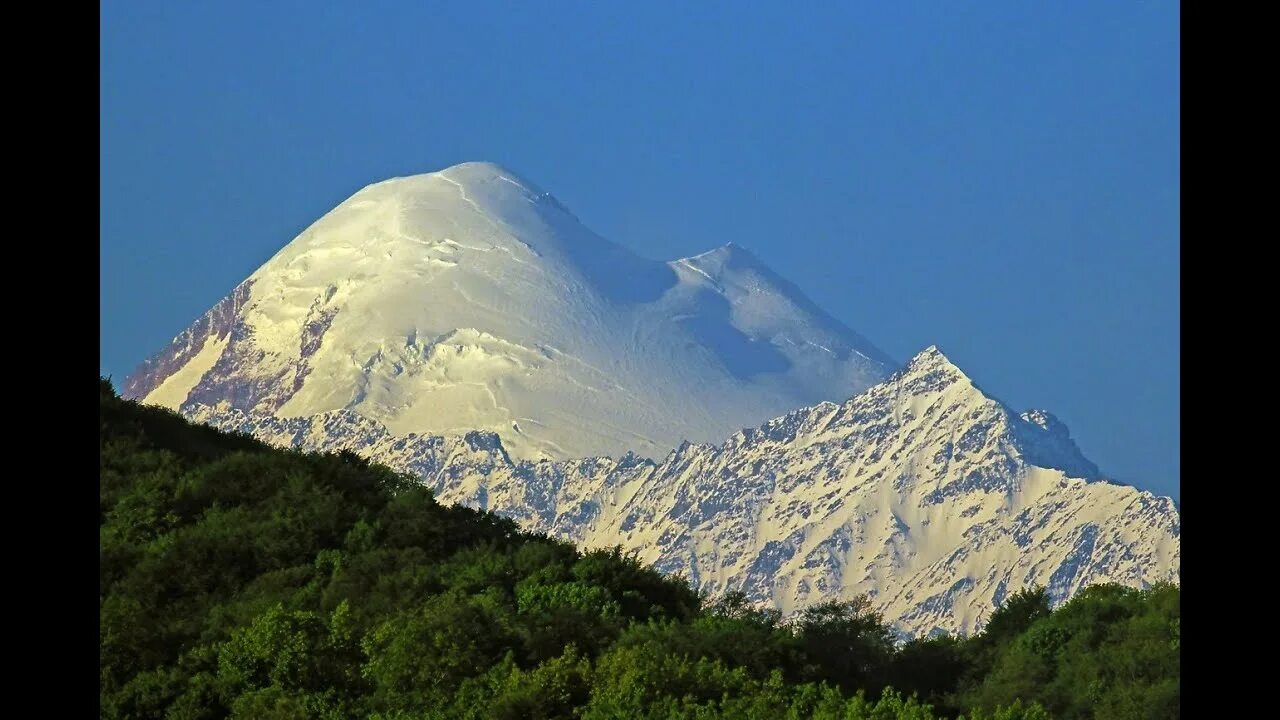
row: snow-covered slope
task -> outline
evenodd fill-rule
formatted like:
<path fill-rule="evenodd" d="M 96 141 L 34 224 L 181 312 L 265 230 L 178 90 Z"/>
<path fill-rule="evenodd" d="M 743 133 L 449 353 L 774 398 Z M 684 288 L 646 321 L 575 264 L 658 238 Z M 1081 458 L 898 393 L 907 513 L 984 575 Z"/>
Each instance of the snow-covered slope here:
<path fill-rule="evenodd" d="M 827 315 L 734 244 L 674 262 L 647 261 L 589 231 L 551 195 L 503 168 L 487 163 L 468 163 L 437 172 L 368 185 L 313 224 L 127 380 L 124 396 L 175 408 L 191 403 L 297 418 L 343 409 L 376 421 L 395 435 L 490 430 L 517 457 L 560 459 L 632 451 L 659 457 L 684 440 L 707 442 L 801 405 L 846 397 L 886 377 L 894 364 L 864 339 Z"/>
<path fill-rule="evenodd" d="M 737 588 L 788 613 L 818 601 L 866 593 L 905 634 L 977 630 L 1005 596 L 1032 585 L 1044 585 L 1059 602 L 1088 584 L 1110 580 L 1138 587 L 1179 577 L 1181 521 L 1173 500 L 1101 479 L 1097 468 L 1082 456 L 1063 425 L 1046 412 L 1015 413 L 977 387 L 935 347 L 914 357 L 902 371 L 840 404 L 821 402 L 732 435 L 722 445 L 683 444 L 658 463 L 630 455 L 555 462 L 514 461 L 494 433 L 470 432 L 458 437 L 395 436 L 380 424 L 347 409 L 292 420 L 189 403 L 184 410 L 191 417 L 278 443 L 316 450 L 351 449 L 421 477 L 444 500 L 490 509 L 513 517 L 528 529 L 547 532 L 590 546 L 622 546 L 662 570 L 681 574 L 713 596 Z"/>

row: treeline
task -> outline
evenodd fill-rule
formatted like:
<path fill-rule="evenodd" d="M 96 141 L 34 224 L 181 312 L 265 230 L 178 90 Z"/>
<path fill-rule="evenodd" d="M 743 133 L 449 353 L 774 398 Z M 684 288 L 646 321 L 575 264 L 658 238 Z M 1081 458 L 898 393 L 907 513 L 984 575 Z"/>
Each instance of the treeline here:
<path fill-rule="evenodd" d="M 880 720 L 1094 718 L 1177 718 L 1179 713 L 1179 590 L 1172 585 L 1137 591 L 1114 586 L 1094 586 L 1054 612 L 1041 591 L 1011 597 L 976 637 L 922 639 L 896 647 L 891 632 L 865 601 L 822 604 L 787 622 L 734 596 L 709 604 L 678 579 L 667 578 L 615 551 L 581 552 L 563 542 L 522 532 L 511 521 L 491 514 L 440 505 L 419 483 L 348 453 L 317 455 L 270 448 L 250 438 L 190 424 L 174 413 L 121 400 L 104 378 L 100 390 L 100 699 L 103 718 L 731 718 Z"/>

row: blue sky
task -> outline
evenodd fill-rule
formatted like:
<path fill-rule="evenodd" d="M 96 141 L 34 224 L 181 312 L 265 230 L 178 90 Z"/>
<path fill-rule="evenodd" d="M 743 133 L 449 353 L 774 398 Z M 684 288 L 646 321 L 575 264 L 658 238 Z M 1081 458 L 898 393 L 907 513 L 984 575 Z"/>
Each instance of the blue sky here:
<path fill-rule="evenodd" d="M 784 3 L 481 2 L 375 3 L 106 3 L 101 6 L 101 369 L 120 380 L 314 220 L 363 185 L 388 177 L 432 171 L 466 160 L 494 160 L 553 192 L 592 229 L 651 258 L 671 260 L 735 240 L 803 289 L 812 299 L 900 361 L 935 342 L 983 388 L 1017 408 L 1043 407 L 1066 421 L 1085 453 L 1120 481 L 1179 496 L 1180 49 L 1176 2 L 810 3 L 802 13 Z"/>

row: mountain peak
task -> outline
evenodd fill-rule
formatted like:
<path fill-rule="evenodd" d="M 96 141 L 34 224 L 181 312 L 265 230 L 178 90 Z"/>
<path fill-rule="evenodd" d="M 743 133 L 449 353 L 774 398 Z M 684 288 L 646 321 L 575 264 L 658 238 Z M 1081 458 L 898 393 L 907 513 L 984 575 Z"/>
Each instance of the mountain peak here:
<path fill-rule="evenodd" d="M 931 345 L 911 358 L 897 374 L 900 386 L 914 393 L 936 392 L 960 383 L 973 384 L 967 375 L 956 365 L 935 345 Z"/>
<path fill-rule="evenodd" d="M 953 372 L 961 376 L 966 377 L 961 369 L 946 356 L 937 345 L 930 345 L 911 358 L 904 368 L 904 374 L 911 374 L 939 370 Z"/>
<path fill-rule="evenodd" d="M 502 177 L 515 181 L 523 180 L 515 172 L 499 164 L 488 161 L 468 161 L 453 165 L 432 173 L 447 176 L 455 179 L 466 178 L 472 178 L 480 180 Z"/>
<path fill-rule="evenodd" d="M 549 195 L 535 183 L 508 168 L 493 162 L 483 161 L 469 161 L 451 166 L 426 175 L 437 177 L 463 188 L 476 189 L 497 183 L 497 187 L 504 187 L 508 190 L 522 190 L 530 196 L 539 197 Z"/>
<path fill-rule="evenodd" d="M 498 163 L 485 160 L 476 160 L 474 161 L 466 161 L 455 164 L 437 171 L 442 173 L 454 171 L 460 171 L 473 170 L 479 172 L 510 173 L 510 171 Z"/>

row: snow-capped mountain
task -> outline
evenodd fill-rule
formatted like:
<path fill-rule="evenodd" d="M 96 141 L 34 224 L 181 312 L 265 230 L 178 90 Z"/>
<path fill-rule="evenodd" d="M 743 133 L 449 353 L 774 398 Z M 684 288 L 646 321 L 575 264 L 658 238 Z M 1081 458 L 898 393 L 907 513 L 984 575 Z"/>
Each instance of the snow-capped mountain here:
<path fill-rule="evenodd" d="M 871 344 L 823 312 L 745 251 L 731 244 L 694 257 L 664 263 L 643 259 L 587 230 L 557 199 L 509 171 L 488 163 L 467 163 L 433 173 L 393 179 L 365 187 L 308 228 L 126 380 L 124 396 L 175 408 L 191 403 L 292 419 L 345 410 L 383 425 L 394 436 L 494 431 L 514 457 L 561 459 L 632 451 L 658 458 L 683 441 L 710 442 L 798 406 L 846 397 L 883 379 L 895 365 Z"/>
<path fill-rule="evenodd" d="M 552 196 L 507 170 L 486 163 L 468 163 L 430 174 L 394 179 L 365 187 L 307 229 L 127 380 L 124 396 L 179 409 L 191 418 L 312 451 L 348 448 L 422 478 L 442 499 L 506 513 L 526 527 L 592 546 L 622 546 L 664 571 L 679 573 L 713 596 L 737 588 L 788 613 L 815 602 L 865 593 L 907 634 L 976 630 L 1007 594 L 1041 583 L 1060 601 L 1087 584 L 1108 579 L 1138 586 L 1179 577 L 1179 516 L 1172 500 L 1105 481 L 1056 419 L 1044 412 L 1015 413 L 979 389 L 934 347 L 921 353 L 894 375 L 894 363 L 734 244 L 671 263 L 645 260 L 587 230 Z"/>
<path fill-rule="evenodd" d="M 551 462 L 513 459 L 496 433 L 476 431 L 453 437 L 400 435 L 348 408 L 294 418 L 188 403 L 183 411 L 194 419 L 255 435 L 270 442 L 316 450 L 351 449 L 424 479 L 442 500 L 488 509 L 513 517 L 527 529 L 550 533 L 591 547 L 621 546 L 662 570 L 680 574 L 714 596 L 737 588 L 788 613 L 815 602 L 865 593 L 904 634 L 977 630 L 1006 596 L 1032 585 L 1044 585 L 1058 602 L 1087 585 L 1108 580 L 1136 586 L 1179 579 L 1181 522 L 1173 500 L 1107 481 L 1080 452 L 1061 423 L 1044 411 L 1016 413 L 980 390 L 936 348 L 928 348 L 891 377 L 840 404 L 820 402 L 734 434 L 720 445 L 682 444 L 659 462 L 628 455 Z"/>

